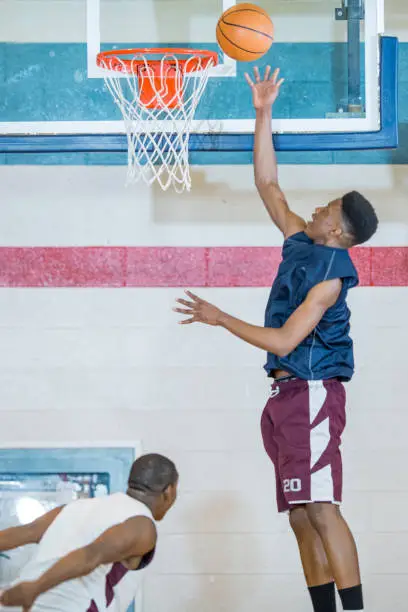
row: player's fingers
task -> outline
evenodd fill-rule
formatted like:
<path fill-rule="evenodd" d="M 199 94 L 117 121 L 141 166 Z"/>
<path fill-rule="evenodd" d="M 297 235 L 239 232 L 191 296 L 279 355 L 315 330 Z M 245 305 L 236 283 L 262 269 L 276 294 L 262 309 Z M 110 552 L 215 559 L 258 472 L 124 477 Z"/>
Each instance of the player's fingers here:
<path fill-rule="evenodd" d="M 249 86 L 252 87 L 254 86 L 254 83 L 247 72 L 246 74 L 245 72 L 244 76 Z"/>
<path fill-rule="evenodd" d="M 264 79 L 265 81 L 269 80 L 269 78 L 271 70 L 271 66 L 269 65 L 268 65 L 265 70 Z"/>
<path fill-rule="evenodd" d="M 199 303 L 204 301 L 196 295 L 191 292 L 192 291 L 186 290 L 185 292 L 188 297 L 190 297 L 194 302 Z"/>
<path fill-rule="evenodd" d="M 194 307 L 195 303 L 187 300 L 181 299 L 177 299 L 176 302 L 185 306 L 187 306 L 191 308 Z"/>
<path fill-rule="evenodd" d="M 279 75 L 280 69 L 278 68 L 276 69 L 275 69 L 272 75 L 271 80 L 275 85 L 276 83 Z"/>
<path fill-rule="evenodd" d="M 260 74 L 259 69 L 256 65 L 254 68 L 254 73 L 255 79 L 257 83 L 261 81 L 261 77 Z"/>
<path fill-rule="evenodd" d="M 195 322 L 198 320 L 194 318 L 196 317 L 191 317 L 191 318 L 179 321 L 178 323 L 182 325 L 190 324 Z"/>
<path fill-rule="evenodd" d="M 174 308 L 173 311 L 181 314 L 192 315 L 193 313 L 191 309 Z"/>

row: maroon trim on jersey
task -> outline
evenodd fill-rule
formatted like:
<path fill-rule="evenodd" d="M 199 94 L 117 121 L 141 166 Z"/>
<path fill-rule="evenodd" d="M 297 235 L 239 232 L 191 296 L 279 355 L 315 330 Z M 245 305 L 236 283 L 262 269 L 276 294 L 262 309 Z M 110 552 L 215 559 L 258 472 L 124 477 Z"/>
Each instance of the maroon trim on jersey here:
<path fill-rule="evenodd" d="M 121 562 L 115 562 L 106 577 L 105 590 L 106 604 L 107 608 L 112 602 L 114 598 L 114 588 L 129 571 Z M 138 568 L 140 570 L 147 566 L 152 560 L 156 551 L 154 549 L 145 555 L 144 555 Z M 92 600 L 90 606 L 86 612 L 99 612 L 96 604 L 94 600 Z"/>
<path fill-rule="evenodd" d="M 123 566 L 121 562 L 117 562 L 112 565 L 112 567 L 110 571 L 106 577 L 105 594 L 106 598 L 106 604 L 108 607 L 113 600 L 114 596 L 114 588 L 128 572 L 128 569 Z"/>
<path fill-rule="evenodd" d="M 120 563 L 118 562 L 113 564 L 111 569 L 106 576 L 105 588 L 106 606 L 109 606 L 112 602 L 114 598 L 114 588 L 126 574 L 129 571 Z M 89 607 L 86 612 L 99 612 L 98 608 L 94 600 L 92 600 Z"/>

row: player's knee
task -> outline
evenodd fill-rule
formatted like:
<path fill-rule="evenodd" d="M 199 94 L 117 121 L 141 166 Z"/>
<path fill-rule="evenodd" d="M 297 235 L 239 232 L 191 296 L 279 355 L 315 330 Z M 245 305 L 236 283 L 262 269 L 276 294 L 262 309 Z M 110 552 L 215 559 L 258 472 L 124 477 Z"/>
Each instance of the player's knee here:
<path fill-rule="evenodd" d="M 291 527 L 297 538 L 301 538 L 305 536 L 311 527 L 310 520 L 309 520 L 305 506 L 296 506 L 291 509 L 289 516 L 289 522 Z"/>
<path fill-rule="evenodd" d="M 309 519 L 314 529 L 321 535 L 327 532 L 331 527 L 334 521 L 338 519 L 339 513 L 339 509 L 337 505 L 326 503 L 312 503 L 307 506 L 306 511 Z"/>

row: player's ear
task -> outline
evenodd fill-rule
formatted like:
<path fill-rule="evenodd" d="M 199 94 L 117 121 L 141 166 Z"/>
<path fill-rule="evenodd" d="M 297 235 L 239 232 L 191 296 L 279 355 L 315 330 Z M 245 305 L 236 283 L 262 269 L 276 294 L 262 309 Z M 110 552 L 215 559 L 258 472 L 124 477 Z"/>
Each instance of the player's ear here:
<path fill-rule="evenodd" d="M 165 490 L 163 493 L 163 496 L 165 503 L 169 505 L 169 506 L 173 504 L 176 498 L 177 494 L 177 483 L 173 483 L 175 484 L 170 484 Z"/>
<path fill-rule="evenodd" d="M 172 496 L 172 485 L 168 485 L 164 491 L 163 492 L 163 498 L 166 503 L 169 502 Z"/>

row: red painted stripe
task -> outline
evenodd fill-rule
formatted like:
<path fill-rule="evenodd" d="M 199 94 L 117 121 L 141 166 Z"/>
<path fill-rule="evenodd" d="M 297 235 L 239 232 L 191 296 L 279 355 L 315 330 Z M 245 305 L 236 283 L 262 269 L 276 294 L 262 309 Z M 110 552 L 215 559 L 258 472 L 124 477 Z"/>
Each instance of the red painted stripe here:
<path fill-rule="evenodd" d="M 280 260 L 281 247 L 64 247 L 37 247 L 29 248 L 1 247 L 0 252 L 0 287 L 206 287 L 265 287 L 270 285 L 276 273 Z M 408 247 L 353 248 L 351 254 L 359 273 L 361 286 L 408 286 Z"/>
<path fill-rule="evenodd" d="M 119 287 L 125 285 L 126 273 L 126 259 L 127 249 L 121 248 L 100 247 L 82 248 L 45 248 L 41 247 L 31 248 L 13 248 L 5 247 L 0 249 L 0 286 L 5 287 Z"/>
<path fill-rule="evenodd" d="M 372 256 L 371 260 L 372 268 L 372 285 L 377 286 L 408 286 L 408 248 L 400 247 L 394 248 L 380 248 L 372 249 Z"/>

